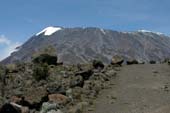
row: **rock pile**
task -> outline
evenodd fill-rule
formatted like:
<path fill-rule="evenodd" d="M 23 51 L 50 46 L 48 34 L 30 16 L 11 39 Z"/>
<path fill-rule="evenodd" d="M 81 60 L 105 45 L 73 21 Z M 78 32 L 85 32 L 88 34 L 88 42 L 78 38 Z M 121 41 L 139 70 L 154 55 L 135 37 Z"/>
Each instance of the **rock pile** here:
<path fill-rule="evenodd" d="M 48 64 L 48 75 L 46 79 L 42 79 L 38 81 L 34 78 L 33 73 L 35 66 L 41 59 L 37 59 L 36 64 L 32 63 L 16 64 L 15 71 L 10 71 L 6 76 L 5 82 L 6 81 L 4 93 L 4 98 L 7 103 L 1 106 L 0 113 L 9 113 L 5 110 L 9 109 L 8 110 L 13 113 L 82 113 L 85 107 L 93 103 L 92 100 L 97 97 L 98 93 L 103 89 L 107 87 L 107 85 L 112 77 L 115 77 L 116 73 L 114 65 L 121 65 L 124 60 L 118 57 L 114 57 L 112 60 L 112 65 L 105 66 L 101 61 L 96 60 L 91 63 L 87 64 L 75 65 L 70 66 L 58 65 L 52 63 L 49 59 L 50 65 Z M 19 66 L 16 65 L 23 65 Z"/>
<path fill-rule="evenodd" d="M 117 55 L 113 57 L 111 61 L 111 65 L 105 66 L 101 61 L 97 60 L 92 61 L 91 63 L 85 64 L 72 65 L 66 66 L 61 63 L 57 63 L 57 57 L 48 55 L 47 54 L 43 54 L 34 59 L 32 63 L 19 63 L 13 64 L 6 66 L 6 69 L 0 69 L 0 70 L 6 70 L 4 76 L 1 75 L 0 78 L 1 83 L 3 83 L 1 89 L 1 94 L 2 100 L 0 97 L 0 113 L 9 113 L 5 110 L 8 110 L 13 113 L 81 113 L 86 109 L 83 109 L 89 105 L 93 104 L 93 100 L 97 97 L 100 91 L 108 86 L 110 79 L 116 77 L 117 71 L 120 71 L 120 67 L 125 61 L 123 57 Z M 135 64 L 139 63 L 134 59 L 130 59 L 126 61 L 128 65 Z M 3 103 L 5 100 L 6 104 Z"/>

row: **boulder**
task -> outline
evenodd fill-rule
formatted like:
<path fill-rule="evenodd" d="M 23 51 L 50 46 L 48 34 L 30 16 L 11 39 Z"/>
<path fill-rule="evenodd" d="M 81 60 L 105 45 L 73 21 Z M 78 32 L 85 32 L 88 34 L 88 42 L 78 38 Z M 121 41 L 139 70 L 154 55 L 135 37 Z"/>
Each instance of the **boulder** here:
<path fill-rule="evenodd" d="M 112 59 L 111 64 L 113 65 L 117 65 L 121 66 L 124 61 L 123 57 L 116 55 L 117 56 L 113 56 Z"/>
<path fill-rule="evenodd" d="M 50 102 L 61 104 L 64 105 L 69 101 L 69 98 L 66 96 L 61 94 L 52 94 L 48 95 L 48 97 Z"/>
<path fill-rule="evenodd" d="M 42 107 L 40 113 L 49 113 L 49 111 L 53 110 L 57 111 L 59 107 L 60 106 L 56 103 L 48 102 L 44 102 L 42 105 Z"/>
<path fill-rule="evenodd" d="M 83 77 L 79 75 L 80 76 L 75 76 L 75 77 L 71 79 L 70 83 L 70 87 L 77 87 L 75 86 L 83 87 L 84 81 Z"/>
<path fill-rule="evenodd" d="M 126 61 L 127 65 L 138 64 L 138 61 L 134 59 L 129 59 Z"/>

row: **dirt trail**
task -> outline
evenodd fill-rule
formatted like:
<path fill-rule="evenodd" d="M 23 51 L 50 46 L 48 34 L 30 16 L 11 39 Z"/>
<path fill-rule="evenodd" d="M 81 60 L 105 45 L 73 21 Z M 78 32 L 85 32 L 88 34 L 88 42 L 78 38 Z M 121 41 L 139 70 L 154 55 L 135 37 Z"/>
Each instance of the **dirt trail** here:
<path fill-rule="evenodd" d="M 103 90 L 98 97 L 95 102 L 93 108 L 94 110 L 87 113 L 170 113 L 170 67 L 166 64 L 145 64 L 143 65 L 139 65 L 123 66 L 118 74 L 116 78 L 111 81 L 114 85 L 109 89 Z"/>

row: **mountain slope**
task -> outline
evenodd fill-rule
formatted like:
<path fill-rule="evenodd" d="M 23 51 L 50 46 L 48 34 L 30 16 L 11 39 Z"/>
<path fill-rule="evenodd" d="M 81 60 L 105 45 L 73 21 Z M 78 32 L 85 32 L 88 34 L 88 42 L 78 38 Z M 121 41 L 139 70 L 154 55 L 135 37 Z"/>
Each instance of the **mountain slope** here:
<path fill-rule="evenodd" d="M 31 37 L 26 43 L 22 45 L 18 51 L 13 53 L 7 58 L 2 63 L 11 63 L 17 61 L 30 61 L 33 54 L 51 44 L 55 49 L 60 61 L 62 61 L 67 64 L 75 63 L 73 64 L 83 63 L 96 58 L 100 59 L 106 63 L 109 63 L 112 56 L 117 54 L 125 57 L 126 58 L 132 58 L 136 59 L 140 61 L 147 61 L 154 60 L 159 61 L 170 56 L 170 38 L 162 34 L 143 30 L 138 31 L 134 32 L 121 32 L 109 30 L 106 30 L 98 28 L 68 28 L 52 27 L 48 27 Z"/>

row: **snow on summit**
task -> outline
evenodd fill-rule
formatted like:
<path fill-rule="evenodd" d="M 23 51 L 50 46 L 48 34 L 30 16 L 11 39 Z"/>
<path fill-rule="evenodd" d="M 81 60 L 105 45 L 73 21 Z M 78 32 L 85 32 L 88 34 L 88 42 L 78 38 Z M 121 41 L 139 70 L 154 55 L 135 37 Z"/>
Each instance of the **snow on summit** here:
<path fill-rule="evenodd" d="M 138 32 L 150 33 L 154 33 L 159 35 L 163 35 L 163 33 L 158 32 L 154 32 L 147 30 L 138 30 Z"/>
<path fill-rule="evenodd" d="M 62 28 L 58 27 L 50 27 L 52 26 L 48 27 L 44 29 L 40 32 L 35 35 L 37 36 L 43 33 L 44 33 L 45 36 L 49 36 L 56 32 L 60 30 L 62 30 Z"/>

